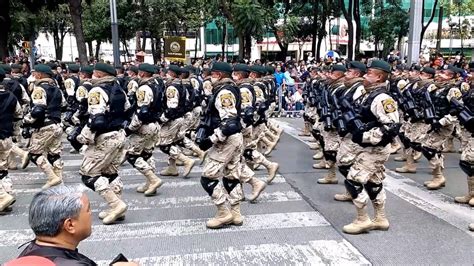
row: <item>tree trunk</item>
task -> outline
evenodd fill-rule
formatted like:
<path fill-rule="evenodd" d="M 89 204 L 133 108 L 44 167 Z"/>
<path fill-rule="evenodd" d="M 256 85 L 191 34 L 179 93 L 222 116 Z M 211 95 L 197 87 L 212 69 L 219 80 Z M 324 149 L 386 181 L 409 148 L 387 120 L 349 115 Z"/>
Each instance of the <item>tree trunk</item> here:
<path fill-rule="evenodd" d="M 59 33 L 57 28 L 54 28 L 51 33 L 52 33 L 55 52 L 55 56 L 57 60 L 62 61 L 63 55 L 63 47 L 62 47 L 60 38 Z"/>
<path fill-rule="evenodd" d="M 243 35 L 240 32 L 238 37 L 239 45 L 239 60 L 240 60 L 244 59 L 245 53 L 244 54 L 245 47 L 244 43 L 245 43 Z M 268 39 L 267 40 L 268 42 Z"/>
<path fill-rule="evenodd" d="M 122 42 L 125 52 L 124 57 L 124 61 L 127 62 L 128 60 L 129 55 L 128 46 L 126 42 L 126 40 L 122 41 Z"/>
<path fill-rule="evenodd" d="M 440 5 L 438 21 L 437 38 L 436 46 L 436 50 L 439 51 L 441 46 L 442 30 L 443 15 L 444 11 L 443 5 Z"/>
<path fill-rule="evenodd" d="M 95 56 L 94 56 L 96 60 L 99 60 L 99 54 L 101 45 L 101 41 L 97 41 L 95 52 Z"/>
<path fill-rule="evenodd" d="M 360 0 L 354 0 L 353 11 L 353 18 L 355 22 L 356 26 L 355 31 L 355 46 L 354 51 L 356 58 L 360 54 L 360 50 L 361 36 L 362 30 L 360 12 Z"/>
<path fill-rule="evenodd" d="M 246 34 L 245 37 L 245 57 L 249 59 L 251 58 L 251 47 L 252 45 L 251 36 L 250 34 Z M 267 53 L 268 55 L 268 50 Z"/>
<path fill-rule="evenodd" d="M 194 59 L 198 58 L 197 57 L 198 42 L 199 44 L 200 40 L 201 37 L 199 33 L 199 39 L 198 36 L 198 32 L 200 32 L 199 28 L 197 31 L 196 29 L 196 33 L 194 52 Z"/>
<path fill-rule="evenodd" d="M 227 33 L 227 23 L 223 23 L 222 30 L 222 41 L 221 39 L 222 47 L 221 45 L 222 49 L 222 59 L 224 62 L 225 55 L 226 41 L 227 35 L 226 37 Z"/>
<path fill-rule="evenodd" d="M 324 38 L 324 36 L 320 34 L 318 36 L 316 52 L 316 59 L 318 62 L 321 57 L 321 53 L 320 53 L 322 42 Z"/>
<path fill-rule="evenodd" d="M 79 60 L 82 65 L 86 65 L 88 62 L 87 58 L 87 54 L 82 24 L 82 0 L 69 0 L 69 9 L 74 30 L 79 57 Z"/>
<path fill-rule="evenodd" d="M 10 31 L 11 27 L 10 8 L 10 1 L 6 0 L 2 0 L 4 1 L 0 1 L 0 21 L 2 21 L 0 29 L 0 60 L 2 60 L 9 55 L 8 50 L 8 35 Z"/>
<path fill-rule="evenodd" d="M 426 25 L 423 24 L 424 16 L 421 16 L 421 21 L 422 27 L 420 35 L 420 51 L 421 51 L 423 40 L 423 39 L 425 32 L 433 20 L 435 15 L 436 8 L 438 3 L 438 0 L 435 0 L 432 7 L 432 11 L 429 19 Z M 423 0 L 423 9 L 422 9 L 423 11 L 425 6 Z"/>
<path fill-rule="evenodd" d="M 313 5 L 313 15 L 312 34 L 312 40 L 311 47 L 312 55 L 315 56 L 316 54 L 317 37 L 318 33 L 318 5 L 319 4 L 315 3 Z"/>
<path fill-rule="evenodd" d="M 146 34 L 143 34 L 143 40 L 141 46 L 142 44 L 141 49 L 143 51 L 145 51 L 146 47 L 146 41 L 147 39 Z"/>
<path fill-rule="evenodd" d="M 93 46 L 92 41 L 88 41 L 87 44 L 89 58 L 95 57 L 94 56 L 94 54 L 92 44 Z"/>
<path fill-rule="evenodd" d="M 354 34 L 354 30 L 352 22 L 352 10 L 353 0 L 349 0 L 349 5 L 347 10 L 345 7 L 345 2 L 344 0 L 340 0 L 340 4 L 341 6 L 342 12 L 347 22 L 348 26 L 348 37 L 349 35 L 348 42 L 348 51 L 347 58 L 352 61 L 354 58 L 353 54 L 354 44 L 354 40 L 353 38 Z"/>

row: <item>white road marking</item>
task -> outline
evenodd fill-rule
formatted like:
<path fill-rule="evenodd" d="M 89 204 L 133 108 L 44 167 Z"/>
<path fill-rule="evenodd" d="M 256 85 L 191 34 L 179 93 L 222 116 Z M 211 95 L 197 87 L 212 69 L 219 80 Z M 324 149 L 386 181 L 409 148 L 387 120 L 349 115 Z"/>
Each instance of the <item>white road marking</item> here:
<path fill-rule="evenodd" d="M 117 224 L 113 226 L 101 225 L 94 225 L 92 229 L 93 234 L 84 242 L 92 242 L 115 241 L 129 239 L 152 238 L 180 236 L 206 234 L 219 234 L 233 232 L 239 232 L 269 230 L 288 228 L 313 227 L 330 226 L 326 219 L 317 212 L 310 212 L 276 213 L 253 215 L 244 215 L 244 225 L 238 227 L 232 226 L 216 230 L 207 229 L 205 225 L 206 219 L 194 219 L 172 220 L 123 224 Z M 29 229 L 20 229 L 16 230 L 6 230 L 0 231 L 0 246 L 16 246 L 33 239 L 33 232 Z"/>
<path fill-rule="evenodd" d="M 228 265 L 266 265 L 270 264 L 293 265 L 371 265 L 369 261 L 367 260 L 345 240 L 340 241 L 330 240 L 316 240 L 294 245 L 273 243 L 256 245 L 247 245 L 240 247 L 229 247 L 222 251 L 195 253 L 188 254 L 137 258 L 131 259 L 131 261 L 137 262 L 142 265 Z M 109 265 L 110 261 L 98 261 L 98 265 Z"/>
<path fill-rule="evenodd" d="M 472 208 L 454 203 L 452 197 L 450 197 L 437 191 L 428 191 L 411 179 L 392 171 L 388 170 L 384 182 L 385 189 L 411 204 L 445 221 L 470 235 L 474 235 L 474 233 L 468 230 L 467 225 L 474 221 L 474 216 L 472 212 Z M 304 139 L 298 135 L 299 130 L 286 122 L 278 121 L 278 122 L 285 132 L 308 145 L 310 144 Z"/>

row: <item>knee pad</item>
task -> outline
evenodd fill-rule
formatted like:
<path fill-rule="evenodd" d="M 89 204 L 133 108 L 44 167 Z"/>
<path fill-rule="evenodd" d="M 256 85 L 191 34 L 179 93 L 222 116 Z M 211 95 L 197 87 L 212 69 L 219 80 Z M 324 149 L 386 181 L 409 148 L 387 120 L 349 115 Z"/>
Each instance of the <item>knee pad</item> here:
<path fill-rule="evenodd" d="M 170 154 L 171 145 L 160 145 L 159 147 L 162 152 L 168 155 Z"/>
<path fill-rule="evenodd" d="M 459 163 L 461 170 L 469 176 L 473 176 L 474 174 L 474 164 L 470 163 L 471 162 L 461 160 Z"/>
<path fill-rule="evenodd" d="M 251 149 L 245 149 L 243 153 L 244 158 L 250 161 L 254 160 L 253 159 L 252 152 L 254 151 Z"/>
<path fill-rule="evenodd" d="M 202 176 L 200 182 L 201 180 L 201 184 L 204 189 L 208 194 L 210 196 L 212 196 L 214 190 L 217 185 L 218 185 L 219 181 L 219 180 L 212 179 Z"/>
<path fill-rule="evenodd" d="M 312 129 L 311 132 L 312 136 L 317 140 L 323 139 L 322 138 L 322 137 L 319 130 L 315 129 Z"/>
<path fill-rule="evenodd" d="M 338 161 L 336 160 L 337 152 L 338 151 L 323 151 L 324 158 L 328 161 L 334 162 Z"/>
<path fill-rule="evenodd" d="M 8 174 L 8 170 L 0 170 L 0 180 L 1 180 L 7 176 Z"/>
<path fill-rule="evenodd" d="M 364 187 L 366 190 L 369 197 L 372 201 L 376 199 L 377 195 L 381 192 L 383 188 L 383 184 L 381 183 L 378 184 L 370 181 L 368 181 L 364 186 Z"/>
<path fill-rule="evenodd" d="M 236 186 L 240 184 L 240 181 L 236 179 L 229 179 L 225 177 L 223 179 L 223 185 L 227 192 L 230 194 L 231 192 Z"/>
<path fill-rule="evenodd" d="M 103 174 L 101 175 L 109 180 L 109 183 L 114 181 L 118 176 L 118 174 L 116 173 L 114 174 Z"/>
<path fill-rule="evenodd" d="M 85 175 L 82 175 L 82 181 L 86 187 L 90 188 L 91 190 L 95 191 L 95 187 L 94 185 L 96 181 L 97 181 L 99 177 L 93 177 Z"/>
<path fill-rule="evenodd" d="M 127 153 L 126 156 L 127 161 L 134 167 L 135 167 L 135 164 L 138 158 L 142 156 L 134 154 Z"/>
<path fill-rule="evenodd" d="M 47 157 L 47 159 L 51 165 L 54 165 L 54 162 L 60 159 L 61 158 L 60 154 L 49 154 L 48 152 Z"/>
<path fill-rule="evenodd" d="M 41 156 L 43 155 L 39 154 L 28 153 L 28 156 L 30 160 L 31 161 L 36 165 L 37 165 L 37 161 L 40 156 Z"/>
<path fill-rule="evenodd" d="M 422 151 L 422 147 L 421 143 L 417 142 L 411 142 L 410 145 L 410 147 L 414 150 L 418 152 L 421 152 Z"/>
<path fill-rule="evenodd" d="M 360 183 L 356 181 L 352 180 L 345 179 L 344 184 L 347 190 L 351 195 L 352 199 L 356 199 L 359 194 L 363 191 L 364 186 Z"/>
<path fill-rule="evenodd" d="M 347 178 L 349 171 L 352 165 L 339 165 L 338 168 L 339 172 L 346 178 Z"/>
<path fill-rule="evenodd" d="M 440 153 L 437 150 L 430 148 L 422 146 L 421 150 L 423 154 L 427 159 L 428 161 L 435 157 L 437 153 Z"/>
<path fill-rule="evenodd" d="M 141 154 L 141 156 L 145 161 L 149 161 L 147 160 L 150 159 L 153 155 L 153 153 L 151 152 L 147 152 L 143 151 Z"/>
<path fill-rule="evenodd" d="M 184 148 L 185 146 L 184 139 L 180 139 L 180 140 L 174 142 L 173 145 L 182 147 Z"/>

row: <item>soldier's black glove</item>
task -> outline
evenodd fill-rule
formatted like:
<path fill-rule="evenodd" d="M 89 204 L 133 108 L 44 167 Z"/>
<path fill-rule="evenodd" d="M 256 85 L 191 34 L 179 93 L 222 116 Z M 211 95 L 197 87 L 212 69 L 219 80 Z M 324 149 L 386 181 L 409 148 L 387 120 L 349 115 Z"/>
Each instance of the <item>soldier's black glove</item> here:
<path fill-rule="evenodd" d="M 363 133 L 365 132 L 361 131 L 354 131 L 356 132 L 352 133 L 352 140 L 353 142 L 358 144 L 362 146 L 363 144 Z"/>
<path fill-rule="evenodd" d="M 78 127 L 76 127 L 71 133 L 71 134 L 67 136 L 67 139 L 70 143 L 73 148 L 78 151 L 82 148 L 82 144 L 78 141 L 77 142 L 77 138 L 81 132 L 82 128 Z"/>
<path fill-rule="evenodd" d="M 213 144 L 210 138 L 206 138 L 202 140 L 199 143 L 199 148 L 204 151 L 206 151 L 212 147 L 213 145 Z"/>
<path fill-rule="evenodd" d="M 23 138 L 27 139 L 31 138 L 32 135 L 31 128 L 27 127 L 25 127 L 23 128 L 21 133 Z"/>

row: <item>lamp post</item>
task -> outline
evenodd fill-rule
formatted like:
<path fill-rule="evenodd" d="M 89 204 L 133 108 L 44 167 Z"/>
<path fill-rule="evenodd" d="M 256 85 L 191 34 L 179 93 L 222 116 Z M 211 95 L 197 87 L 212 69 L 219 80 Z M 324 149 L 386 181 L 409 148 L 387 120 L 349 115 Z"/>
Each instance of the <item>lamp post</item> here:
<path fill-rule="evenodd" d="M 109 5 L 110 3 L 110 7 L 111 27 L 112 34 L 113 54 L 114 66 L 117 67 L 121 65 L 120 60 L 119 42 L 118 35 L 117 13 L 116 8 L 116 0 L 110 0 Z"/>

